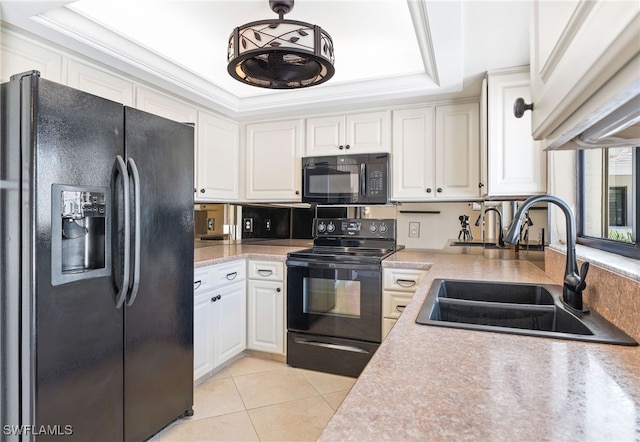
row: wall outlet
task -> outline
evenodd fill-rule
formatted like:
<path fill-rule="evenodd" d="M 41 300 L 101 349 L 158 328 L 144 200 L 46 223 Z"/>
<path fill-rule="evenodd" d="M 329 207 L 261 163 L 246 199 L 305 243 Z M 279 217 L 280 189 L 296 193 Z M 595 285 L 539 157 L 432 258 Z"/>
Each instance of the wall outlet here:
<path fill-rule="evenodd" d="M 253 232 L 253 218 L 244 218 L 243 221 L 243 232 Z"/>
<path fill-rule="evenodd" d="M 409 222 L 409 238 L 419 238 L 420 236 L 420 223 L 418 222 Z"/>

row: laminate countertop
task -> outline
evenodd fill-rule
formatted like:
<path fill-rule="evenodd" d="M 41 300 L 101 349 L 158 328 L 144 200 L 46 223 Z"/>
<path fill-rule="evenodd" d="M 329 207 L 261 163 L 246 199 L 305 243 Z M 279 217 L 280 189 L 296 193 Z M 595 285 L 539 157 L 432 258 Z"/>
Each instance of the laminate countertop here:
<path fill-rule="evenodd" d="M 320 437 L 319 441 L 377 441 L 384 440 L 407 441 L 471 440 L 490 441 L 585 441 L 640 441 L 640 348 L 419 325 L 415 321 L 433 280 L 437 278 L 553 283 L 542 270 L 527 261 L 488 259 L 475 255 L 447 255 L 404 249 L 384 261 L 385 267 L 403 267 L 431 263 L 428 274 L 392 330 L 364 370 Z"/>

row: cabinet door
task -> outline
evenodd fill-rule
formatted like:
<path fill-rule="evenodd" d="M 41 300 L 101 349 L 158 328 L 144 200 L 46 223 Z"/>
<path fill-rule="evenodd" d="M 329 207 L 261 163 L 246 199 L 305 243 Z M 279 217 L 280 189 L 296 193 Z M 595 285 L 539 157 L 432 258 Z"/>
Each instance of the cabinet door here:
<path fill-rule="evenodd" d="M 284 298 L 283 283 L 279 281 L 268 281 L 248 280 L 248 289 L 247 348 L 254 350 L 280 354 L 284 354 Z"/>
<path fill-rule="evenodd" d="M 516 118 L 513 113 L 513 102 L 520 97 L 529 102 L 531 98 L 529 83 L 529 70 L 490 72 L 488 76 L 488 174 L 487 191 L 490 196 L 528 195 L 546 192 L 546 155 L 539 142 L 534 141 L 530 133 L 531 121 L 531 113 L 527 112 L 521 119 Z"/>
<path fill-rule="evenodd" d="M 532 120 L 532 132 L 536 141 L 547 138 L 590 97 L 640 52 L 640 3 L 636 1 L 580 0 L 570 0 L 561 2 L 537 1 L 533 3 L 533 16 L 531 34 L 531 64 L 532 98 L 534 105 Z"/>
<path fill-rule="evenodd" d="M 136 89 L 136 101 L 135 108 L 179 122 L 186 123 L 196 123 L 197 112 L 195 107 L 172 97 L 153 90 L 138 86 Z"/>
<path fill-rule="evenodd" d="M 111 74 L 89 64 L 74 60 L 69 60 L 67 66 L 67 85 L 80 90 L 129 106 L 133 106 L 133 83 L 124 79 Z"/>
<path fill-rule="evenodd" d="M 253 124 L 247 125 L 246 154 L 247 159 L 246 190 L 246 199 L 256 201 L 291 201 L 298 202 L 302 199 L 300 194 L 301 184 L 301 149 L 303 140 L 302 131 L 302 122 L 298 120 L 278 122 Z"/>
<path fill-rule="evenodd" d="M 213 370 L 213 334 L 211 310 L 212 306 L 211 297 L 211 292 L 205 292 L 195 296 L 194 301 L 194 318 L 193 322 L 194 330 L 193 335 L 194 357 L 194 380 L 196 380 Z"/>
<path fill-rule="evenodd" d="M 458 198 L 476 198 L 480 196 L 480 156 L 479 133 L 479 102 L 436 106 L 436 197 L 441 198 L 453 199 Z"/>
<path fill-rule="evenodd" d="M 213 336 L 213 362 L 214 368 L 220 365 L 245 350 L 246 346 L 246 290 L 245 281 L 241 281 L 227 286 L 221 289 L 216 289 L 212 291 L 212 299 L 215 298 L 212 308 Z"/>
<path fill-rule="evenodd" d="M 238 173 L 239 163 L 238 124 L 221 119 L 213 115 L 200 111 L 198 111 L 198 138 L 196 150 L 196 201 L 237 201 L 239 197 L 238 187 L 240 182 Z"/>
<path fill-rule="evenodd" d="M 391 161 L 392 173 L 392 187 L 391 196 L 392 200 L 406 201 L 417 200 L 421 201 L 431 199 L 435 196 L 434 133 L 434 107 L 429 107 L 422 108 L 393 111 L 393 137 Z"/>
<path fill-rule="evenodd" d="M 389 112 L 384 111 L 382 112 L 371 112 L 369 113 L 346 115 L 346 130 L 345 149 L 349 145 L 348 153 L 365 153 L 390 152 L 390 140 L 389 131 L 390 121 Z"/>
<path fill-rule="evenodd" d="M 0 29 L 0 82 L 8 82 L 12 75 L 32 70 L 39 70 L 41 77 L 51 81 L 62 82 L 62 55 L 43 47 L 36 43 L 21 37 L 5 29 Z"/>
<path fill-rule="evenodd" d="M 346 153 L 345 146 L 345 117 L 342 115 L 335 116 L 312 118 L 306 120 L 306 135 L 305 156 L 314 156 L 333 155 Z"/>

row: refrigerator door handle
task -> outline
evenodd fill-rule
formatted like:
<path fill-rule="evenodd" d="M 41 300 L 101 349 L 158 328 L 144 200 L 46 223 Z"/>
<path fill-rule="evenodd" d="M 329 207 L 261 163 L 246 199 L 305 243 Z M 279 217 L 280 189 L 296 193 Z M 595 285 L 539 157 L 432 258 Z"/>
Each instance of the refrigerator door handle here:
<path fill-rule="evenodd" d="M 122 285 L 116 297 L 116 308 L 121 308 L 125 300 L 129 286 L 130 274 L 130 228 L 129 179 L 126 165 L 122 157 L 119 154 L 116 158 L 112 172 L 114 179 L 114 185 L 118 174 L 122 180 L 123 186 L 124 236 L 123 244 L 124 248 L 124 257 L 123 270 Z"/>
<path fill-rule="evenodd" d="M 128 158 L 127 165 L 133 179 L 134 193 L 134 221 L 135 225 L 134 254 L 134 265 L 133 284 L 130 291 L 129 299 L 127 302 L 127 306 L 132 306 L 138 294 L 140 282 L 141 233 L 141 222 L 140 179 L 138 169 L 133 158 Z"/>

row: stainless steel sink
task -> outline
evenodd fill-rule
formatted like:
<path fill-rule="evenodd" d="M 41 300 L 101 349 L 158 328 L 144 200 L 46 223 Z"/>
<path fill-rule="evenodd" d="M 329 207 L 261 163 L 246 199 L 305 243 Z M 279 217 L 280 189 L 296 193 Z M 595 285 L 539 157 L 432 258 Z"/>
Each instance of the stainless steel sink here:
<path fill-rule="evenodd" d="M 561 301 L 562 287 L 554 285 L 451 280 L 435 279 L 416 321 L 419 324 L 476 330 L 605 343 L 623 345 L 638 345 L 633 339 L 595 312 L 578 316 L 565 307 Z"/>

